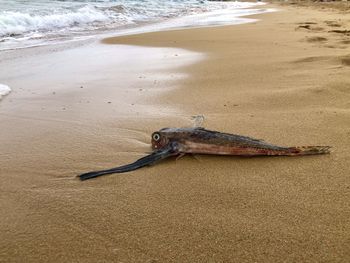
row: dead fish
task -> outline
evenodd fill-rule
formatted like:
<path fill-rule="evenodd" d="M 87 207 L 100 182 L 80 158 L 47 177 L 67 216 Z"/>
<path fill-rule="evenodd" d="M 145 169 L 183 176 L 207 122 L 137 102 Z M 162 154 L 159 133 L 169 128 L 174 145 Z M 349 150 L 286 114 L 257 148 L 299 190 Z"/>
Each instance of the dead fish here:
<path fill-rule="evenodd" d="M 255 156 L 299 156 L 325 154 L 330 153 L 330 146 L 312 146 L 290 147 L 284 147 L 271 144 L 264 141 L 244 136 L 208 130 L 200 127 L 195 128 L 164 128 L 152 134 L 152 145 L 153 153 L 142 158 L 130 164 L 106 170 L 89 172 L 78 176 L 81 180 L 85 180 L 108 174 L 129 172 L 152 164 L 156 162 L 172 156 L 181 156 L 187 154 L 204 154 L 223 155 L 244 156 L 248 157 Z"/>

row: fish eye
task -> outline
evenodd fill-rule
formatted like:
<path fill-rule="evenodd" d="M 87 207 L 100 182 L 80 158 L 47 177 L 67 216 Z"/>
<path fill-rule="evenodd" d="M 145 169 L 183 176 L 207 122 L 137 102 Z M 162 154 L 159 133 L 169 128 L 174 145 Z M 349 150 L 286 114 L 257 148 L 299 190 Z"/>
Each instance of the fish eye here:
<path fill-rule="evenodd" d="M 158 133 L 154 133 L 152 137 L 153 137 L 154 141 L 159 141 L 160 139 L 160 134 Z"/>

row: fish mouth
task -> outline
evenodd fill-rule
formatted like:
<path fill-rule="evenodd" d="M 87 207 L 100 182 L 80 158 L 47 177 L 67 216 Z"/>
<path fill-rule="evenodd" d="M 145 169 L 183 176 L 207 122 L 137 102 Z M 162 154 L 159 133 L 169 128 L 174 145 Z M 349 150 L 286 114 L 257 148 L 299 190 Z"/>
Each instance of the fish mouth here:
<path fill-rule="evenodd" d="M 177 143 L 173 142 L 171 143 L 159 150 L 152 153 L 151 154 L 141 158 L 132 163 L 125 165 L 105 170 L 98 171 L 94 171 L 86 173 L 79 175 L 78 176 L 80 180 L 86 180 L 90 179 L 109 174 L 118 173 L 122 173 L 132 171 L 152 164 L 158 161 L 162 160 L 171 156 L 174 156 L 179 154 L 178 146 Z"/>

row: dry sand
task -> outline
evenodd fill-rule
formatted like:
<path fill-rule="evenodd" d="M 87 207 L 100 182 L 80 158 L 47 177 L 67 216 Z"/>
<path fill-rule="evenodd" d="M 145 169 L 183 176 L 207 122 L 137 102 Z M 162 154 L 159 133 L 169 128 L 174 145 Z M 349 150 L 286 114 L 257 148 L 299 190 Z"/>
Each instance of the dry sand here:
<path fill-rule="evenodd" d="M 10 75 L 17 66 L 5 61 L 13 71 L 7 73 L 8 83 L 14 86 L 24 79 L 29 87 L 23 90 L 17 89 L 0 103 L 0 140 L 1 146 L 0 183 L 0 262 L 331 262 L 350 262 L 350 35 L 333 31 L 350 29 L 350 16 L 336 11 L 317 11 L 310 8 L 283 7 L 280 12 L 256 16 L 262 21 L 244 25 L 154 33 L 109 39 L 104 42 L 133 45 L 171 48 L 139 50 L 124 59 L 124 64 L 113 64 L 113 47 L 120 51 L 124 46 L 105 45 L 105 57 L 96 54 L 96 60 L 83 61 L 87 50 L 76 53 L 53 52 L 54 59 L 27 59 L 25 74 Z M 185 157 L 177 161 L 169 160 L 152 167 L 125 174 L 108 176 L 85 182 L 77 181 L 75 174 L 93 169 L 107 168 L 130 162 L 149 150 L 150 133 L 162 127 L 191 125 L 190 115 L 204 114 L 207 128 L 257 137 L 280 145 L 333 145 L 333 151 L 331 155 L 299 158 L 242 158 L 207 156 Z M 59 67 L 70 62 L 74 63 L 66 69 Z M 95 73 L 95 61 L 101 70 Z M 158 54 L 162 50 L 162 56 L 152 55 L 152 50 Z M 172 65 L 163 70 L 165 63 Z M 142 56 L 146 51 L 151 57 Z M 96 87 L 105 87 L 97 92 Z"/>

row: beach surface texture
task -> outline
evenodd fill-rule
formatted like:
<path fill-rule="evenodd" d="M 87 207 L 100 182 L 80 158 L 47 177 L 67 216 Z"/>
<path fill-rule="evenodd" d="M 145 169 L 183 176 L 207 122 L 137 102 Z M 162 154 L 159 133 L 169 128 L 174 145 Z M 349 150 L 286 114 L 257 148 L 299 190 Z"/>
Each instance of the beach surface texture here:
<path fill-rule="evenodd" d="M 0 82 L 13 90 L 0 99 L 0 262 L 240 262 L 286 262 L 350 262 L 350 14 L 339 9 L 318 8 L 316 4 L 306 6 L 269 4 L 263 8 L 276 8 L 278 12 L 254 15 L 255 22 L 238 25 L 167 31 L 106 38 L 100 43 L 58 45 L 3 51 L 0 55 Z M 281 146 L 332 145 L 332 153 L 326 156 L 244 158 L 200 155 L 166 160 L 156 165 L 128 173 L 111 175 L 83 182 L 76 178 L 79 173 L 110 168 L 132 162 L 150 152 L 151 133 L 165 127 L 192 127 L 192 115 L 205 115 L 204 126 L 209 129 L 255 137 Z"/>

